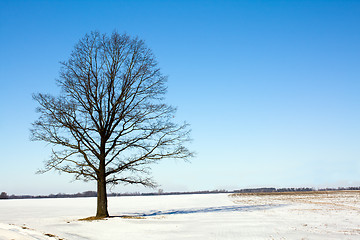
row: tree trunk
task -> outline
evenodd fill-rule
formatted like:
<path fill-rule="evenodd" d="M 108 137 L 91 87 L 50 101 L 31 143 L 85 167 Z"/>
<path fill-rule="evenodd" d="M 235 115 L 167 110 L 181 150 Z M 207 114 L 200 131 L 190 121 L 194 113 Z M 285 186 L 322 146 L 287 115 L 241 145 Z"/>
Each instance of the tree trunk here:
<path fill-rule="evenodd" d="M 96 217 L 107 217 L 109 216 L 107 208 L 107 198 L 106 187 L 105 174 L 99 174 L 97 182 L 97 210 Z"/>
<path fill-rule="evenodd" d="M 107 196 L 106 189 L 105 158 L 105 147 L 106 143 L 105 138 L 102 134 L 101 137 L 101 143 L 99 163 L 99 170 L 97 174 L 97 212 L 96 217 L 102 218 L 105 217 L 109 217 L 108 211 L 107 208 Z"/>

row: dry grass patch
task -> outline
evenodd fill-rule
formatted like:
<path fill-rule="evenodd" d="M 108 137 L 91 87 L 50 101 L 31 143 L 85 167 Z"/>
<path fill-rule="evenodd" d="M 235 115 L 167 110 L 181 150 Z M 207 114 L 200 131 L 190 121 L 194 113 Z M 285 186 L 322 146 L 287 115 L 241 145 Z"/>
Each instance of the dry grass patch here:
<path fill-rule="evenodd" d="M 105 217 L 100 217 L 93 216 L 89 217 L 80 219 L 77 220 L 80 221 L 90 221 L 103 220 L 107 220 L 107 218 Z"/>
<path fill-rule="evenodd" d="M 140 216 L 136 216 L 125 215 L 121 216 L 116 216 L 102 217 L 98 217 L 94 216 L 80 219 L 77 220 L 80 221 L 92 221 L 103 220 L 107 220 L 111 218 L 115 218 L 132 219 L 146 219 L 146 217 Z"/>
<path fill-rule="evenodd" d="M 58 240 L 64 240 L 66 239 L 60 238 L 57 236 L 53 234 L 45 233 L 44 235 L 49 237 L 54 238 Z"/>
<path fill-rule="evenodd" d="M 321 205 L 329 210 L 351 210 L 360 211 L 358 203 L 360 202 L 360 191 L 340 191 L 319 191 L 297 192 L 274 192 L 252 193 L 237 193 L 229 195 L 233 202 L 239 204 L 253 205 L 270 204 L 287 204 L 300 203 L 311 204 L 317 206 Z M 313 208 L 319 208 L 317 207 L 310 207 Z"/>

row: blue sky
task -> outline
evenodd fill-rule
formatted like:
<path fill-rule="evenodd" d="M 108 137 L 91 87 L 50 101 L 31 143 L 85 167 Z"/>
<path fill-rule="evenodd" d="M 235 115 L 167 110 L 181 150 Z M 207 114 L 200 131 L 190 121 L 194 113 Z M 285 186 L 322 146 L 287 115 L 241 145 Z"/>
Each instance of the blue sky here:
<path fill-rule="evenodd" d="M 253 187 L 329 187 L 360 186 L 360 1 L 135 1 L 11 1 L 1 0 L 0 5 L 0 75 L 1 87 L 0 150 L 0 190 L 12 194 L 46 194 L 62 192 L 70 193 L 96 189 L 95 183 L 71 182 L 72 176 L 54 173 L 39 175 L 34 174 L 50 154 L 50 147 L 43 143 L 29 141 L 31 123 L 37 118 L 32 93 L 40 92 L 57 94 L 58 89 L 55 83 L 60 67 L 59 61 L 68 59 L 74 45 L 85 34 L 95 29 L 108 34 L 115 30 L 143 38 L 157 57 L 163 73 L 169 76 L 167 103 L 178 107 L 177 120 L 191 123 L 193 141 L 190 147 L 198 154 L 189 164 L 179 161 L 165 161 L 153 167 L 153 176 L 165 191 L 210 190 L 224 188 L 229 190 Z M 119 192 L 149 191 L 140 187 L 128 186 L 118 186 L 111 191 Z"/>

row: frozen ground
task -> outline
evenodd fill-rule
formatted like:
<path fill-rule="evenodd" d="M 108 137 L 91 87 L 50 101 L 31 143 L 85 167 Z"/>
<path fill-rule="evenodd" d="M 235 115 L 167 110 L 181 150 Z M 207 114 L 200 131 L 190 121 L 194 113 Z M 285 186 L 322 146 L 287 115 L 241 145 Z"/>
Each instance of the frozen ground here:
<path fill-rule="evenodd" d="M 113 217 L 106 220 L 88 221 L 78 221 L 78 219 L 94 215 L 96 204 L 96 198 L 6 200 L 0 201 L 0 240 L 10 240 L 59 239 L 70 240 L 99 239 L 103 240 L 114 239 L 130 240 L 145 239 L 149 240 L 206 239 L 360 239 L 360 192 L 339 192 L 328 194 L 278 194 L 264 195 L 260 194 L 238 195 L 219 194 L 199 195 L 115 197 L 109 198 L 109 212 Z M 133 216 L 127 218 L 122 216 Z"/>

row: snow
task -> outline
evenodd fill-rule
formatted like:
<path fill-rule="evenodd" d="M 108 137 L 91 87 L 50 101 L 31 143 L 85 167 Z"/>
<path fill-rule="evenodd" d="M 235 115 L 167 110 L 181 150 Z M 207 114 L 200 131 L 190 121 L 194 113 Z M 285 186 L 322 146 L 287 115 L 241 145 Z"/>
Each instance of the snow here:
<path fill-rule="evenodd" d="M 326 239 L 360 239 L 360 192 L 354 191 L 331 194 L 247 195 L 213 194 L 193 195 L 109 197 L 109 212 L 113 217 L 105 220 L 85 221 L 78 221 L 78 219 L 94 216 L 96 205 L 96 198 L 6 200 L 0 201 L 0 240 L 17 239 L 15 240 L 54 239 L 73 240 L 122 239 L 126 240 L 147 239 L 151 240 L 166 239 L 176 240 L 181 239 Z"/>

